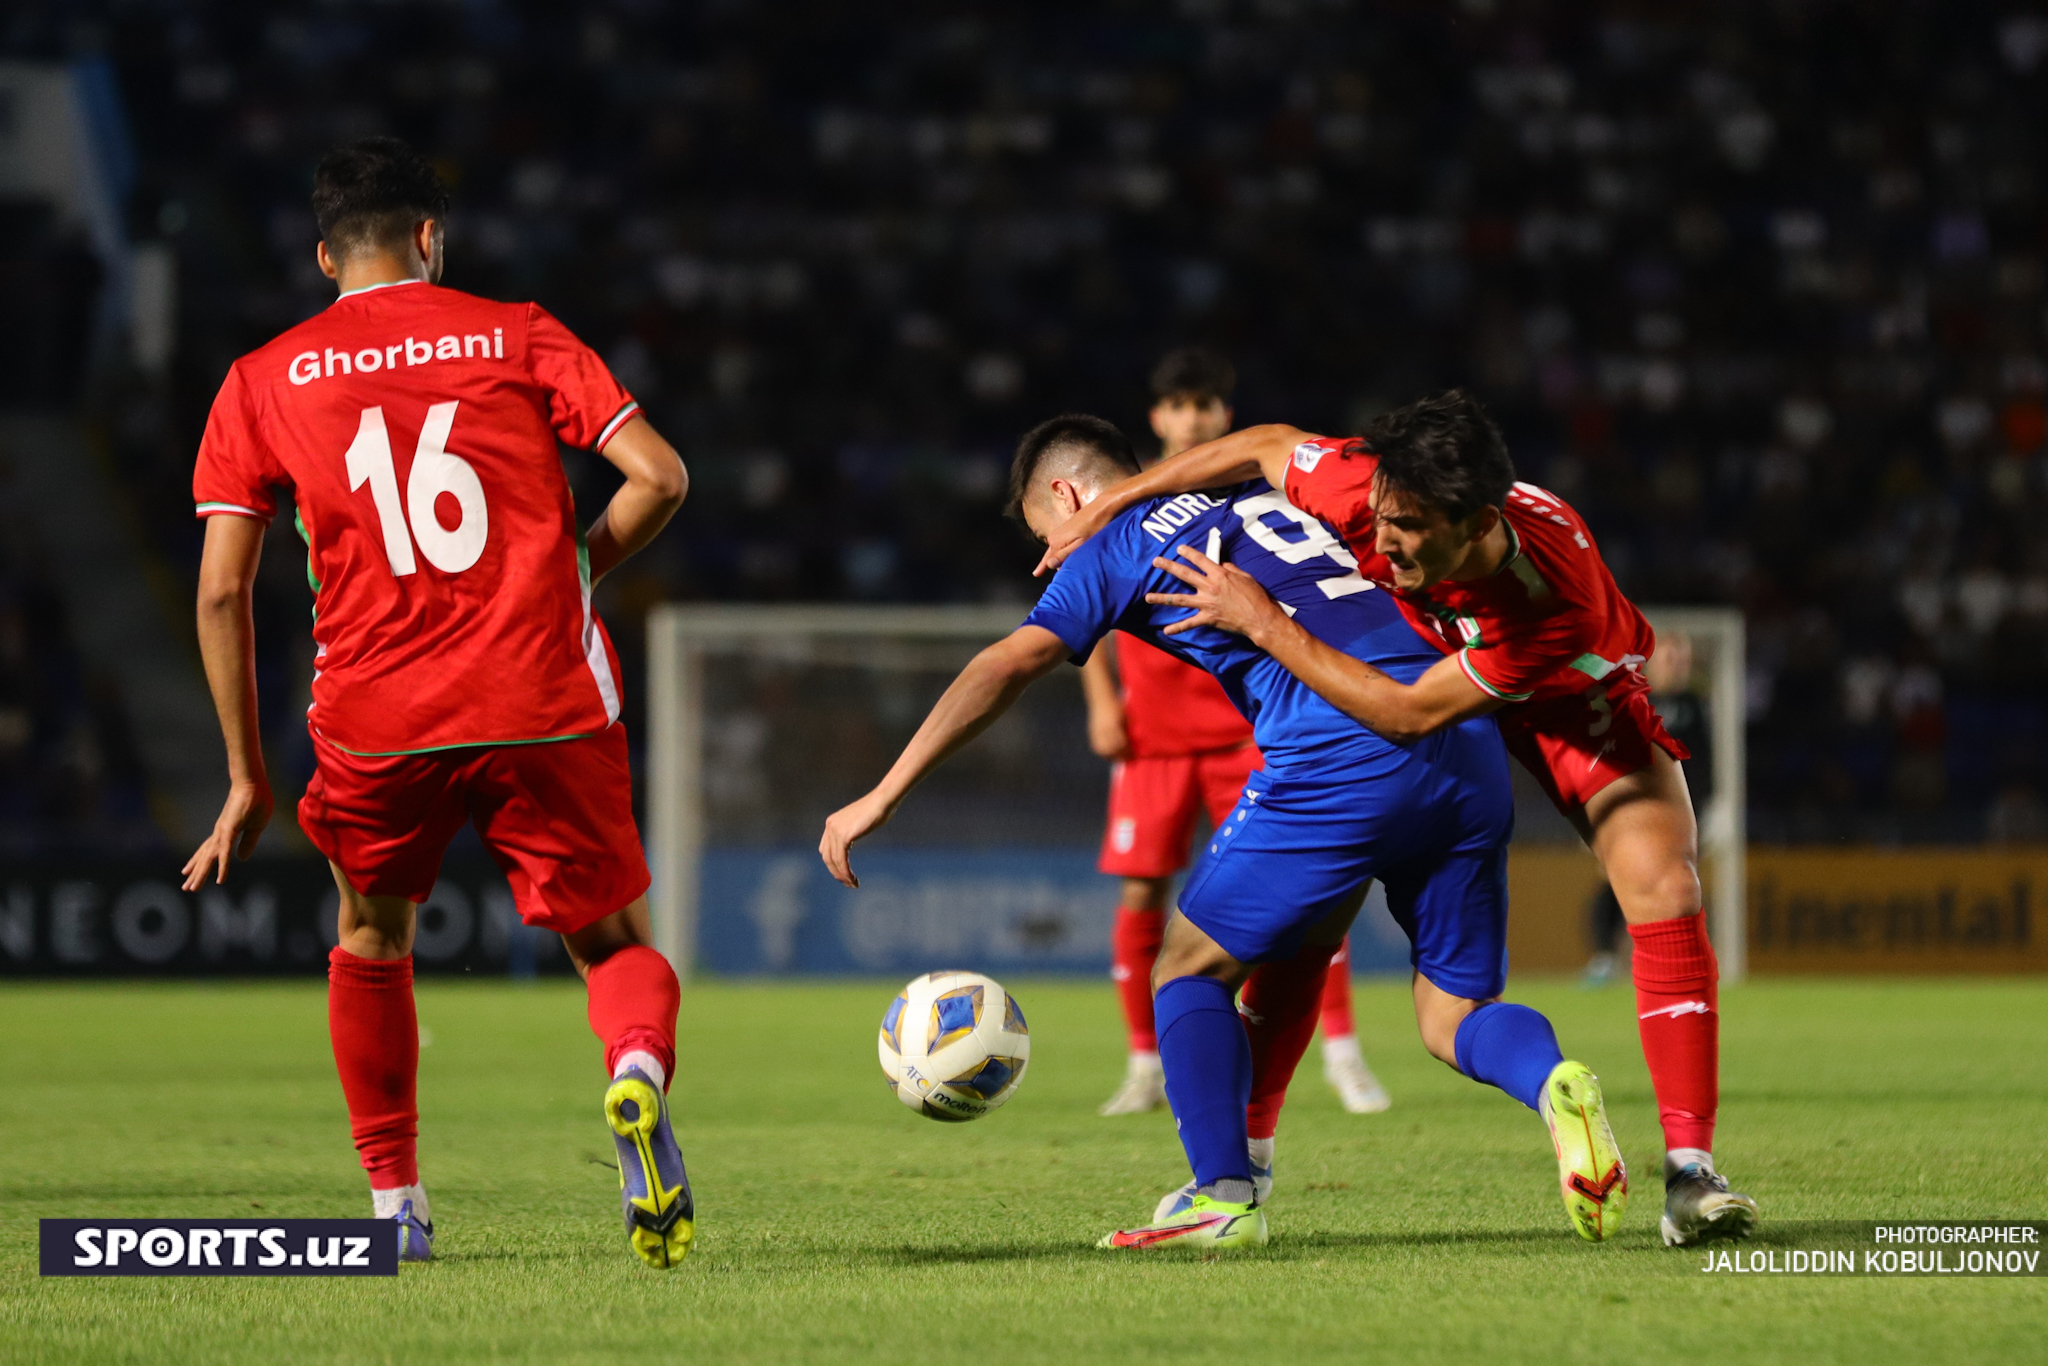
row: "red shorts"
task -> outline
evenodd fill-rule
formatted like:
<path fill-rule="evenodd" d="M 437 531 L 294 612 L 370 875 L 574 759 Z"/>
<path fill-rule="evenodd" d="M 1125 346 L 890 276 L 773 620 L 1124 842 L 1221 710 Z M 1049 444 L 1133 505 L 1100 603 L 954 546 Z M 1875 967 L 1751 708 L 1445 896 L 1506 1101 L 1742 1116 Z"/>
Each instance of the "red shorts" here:
<path fill-rule="evenodd" d="M 1112 767 L 1107 826 L 1098 867 L 1102 873 L 1127 877 L 1160 878 L 1171 876 L 1186 865 L 1197 811 L 1206 809 L 1213 826 L 1227 819 L 1239 799 L 1248 776 L 1262 766 L 1263 756 L 1255 745 L 1247 744 L 1231 750 L 1129 759 Z"/>
<path fill-rule="evenodd" d="M 1650 766 L 1653 749 L 1662 749 L 1676 761 L 1691 757 L 1688 748 L 1669 734 L 1652 705 L 1647 685 L 1633 676 L 1607 690 L 1512 705 L 1497 714 L 1505 746 L 1540 783 L 1555 805 L 1569 817 L 1612 781 Z"/>
<path fill-rule="evenodd" d="M 471 821 L 508 880 L 523 922 L 568 934 L 624 907 L 648 890 L 650 879 L 634 819 L 625 727 L 615 723 L 596 735 L 548 743 L 451 749 L 414 755 L 371 757 L 352 755 L 315 737 L 316 771 L 298 808 L 300 825 L 314 845 L 340 868 L 358 893 L 422 902 L 432 893 L 447 846 L 464 821 Z"/>

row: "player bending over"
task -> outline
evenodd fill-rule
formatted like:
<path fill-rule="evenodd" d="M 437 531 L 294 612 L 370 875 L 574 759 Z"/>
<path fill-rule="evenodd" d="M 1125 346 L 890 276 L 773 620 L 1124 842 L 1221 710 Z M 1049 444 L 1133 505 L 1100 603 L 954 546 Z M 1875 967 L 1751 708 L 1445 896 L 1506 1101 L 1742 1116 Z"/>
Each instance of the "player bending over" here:
<path fill-rule="evenodd" d="M 1513 821 L 1504 750 L 1489 718 L 1472 718 L 1405 747 L 1392 744 L 1337 711 L 1245 639 L 1205 626 L 1168 637 L 1161 630 L 1183 610 L 1147 604 L 1147 595 L 1177 585 L 1151 562 L 1171 542 L 1190 539 L 1242 568 L 1339 649 L 1402 678 L 1420 677 L 1437 655 L 1359 575 L 1350 551 L 1261 480 L 1132 506 L 1069 560 L 1022 627 L 969 662 L 877 788 L 828 819 L 819 852 L 836 879 L 853 886 L 849 846 L 885 822 L 923 776 L 989 725 L 1033 682 L 1066 659 L 1080 664 L 1113 627 L 1138 636 L 1214 674 L 1253 727 L 1266 761 L 1188 879 L 1154 970 L 1155 1010 L 1167 1093 L 1195 1181 L 1184 1210 L 1103 1239 L 1104 1247 L 1242 1246 L 1267 1240 L 1266 1210 L 1248 1147 L 1246 1120 L 1257 1051 L 1302 1050 L 1307 1038 L 1282 1039 L 1257 1017 L 1240 1019 L 1232 999 L 1259 963 L 1326 966 L 1376 876 L 1386 883 L 1389 907 L 1411 939 L 1417 1021 L 1429 1052 L 1472 1078 L 1496 1085 L 1543 1115 L 1552 1133 L 1567 1212 L 1581 1236 L 1609 1237 L 1626 1203 L 1626 1177 L 1592 1072 L 1562 1058 L 1551 1024 L 1532 1008 L 1499 1002 L 1505 978 L 1505 846 Z M 1012 506 L 1039 537 L 1137 466 L 1123 435 L 1101 419 L 1073 415 L 1046 422 L 1022 439 L 1011 473 Z M 1300 1015 L 1312 1021 L 1319 991 L 1303 990 Z"/>
<path fill-rule="evenodd" d="M 1505 741 L 1599 858 L 1628 921 L 1642 1045 L 1657 1095 L 1666 1144 L 1663 1237 L 1669 1246 L 1749 1234 L 1757 1219 L 1756 1203 L 1717 1175 L 1711 1150 L 1718 1099 L 1718 971 L 1706 931 L 1696 863 L 1696 823 L 1680 761 L 1689 756 L 1652 709 L 1640 667 L 1655 648 L 1654 634 L 1638 609 L 1619 591 L 1582 519 L 1553 493 L 1518 481 L 1501 435 L 1473 398 L 1453 390 L 1384 415 L 1362 439 L 1324 439 L 1282 424 L 1249 429 L 1192 449 L 1111 490 L 1051 536 L 1044 565 L 1054 565 L 1127 509 L 1177 493 L 1259 476 L 1282 485 L 1293 505 L 1335 527 L 1375 583 L 1392 591 L 1409 617 L 1447 655 L 1418 679 L 1395 678 L 1318 639 L 1247 575 L 1187 547 L 1170 571 L 1196 592 L 1173 600 L 1200 609 L 1189 621 L 1243 633 L 1341 710 L 1388 737 L 1406 744 L 1487 713 L 1497 713 Z"/>
<path fill-rule="evenodd" d="M 402 1259 L 429 1257 L 434 1225 L 416 1161 L 418 1039 L 410 960 L 419 903 L 430 894 L 448 841 L 469 820 L 507 877 L 523 922 L 559 932 L 588 988 L 588 1014 L 612 1077 L 603 1105 L 619 1154 L 628 1240 L 648 1265 L 673 1266 L 693 1239 L 693 1199 L 665 1109 L 679 999 L 677 977 L 651 943 L 645 862 L 634 822 L 617 659 L 591 605 L 592 583 L 658 534 L 686 494 L 686 471 L 597 356 L 537 305 L 496 303 L 440 287 L 446 195 L 431 168 L 402 143 L 378 137 L 330 154 L 315 173 L 319 266 L 340 288 L 336 303 L 233 365 L 209 417 L 193 480 L 198 515 L 207 520 L 197 609 L 201 650 L 227 743 L 232 788 L 212 834 L 185 867 L 188 891 L 252 852 L 274 806 L 258 738 L 250 590 L 279 487 L 293 495 L 315 595 L 316 673 L 309 719 L 317 767 L 298 809 L 300 827 L 329 860 L 340 895 L 339 943 L 330 956 L 329 1022 L 333 1049 L 376 1216 L 396 1220 Z M 579 533 L 556 442 L 600 452 L 626 480 L 587 534 Z"/>
<path fill-rule="evenodd" d="M 1153 1014 L 1151 975 L 1164 932 L 1167 896 L 1173 876 L 1186 865 L 1198 811 L 1220 826 L 1236 803 L 1247 778 L 1262 763 L 1251 729 L 1213 677 L 1129 635 L 1116 633 L 1099 645 L 1082 670 L 1091 748 L 1114 763 L 1099 870 L 1123 880 L 1112 942 L 1112 978 L 1117 986 L 1130 1042 L 1126 1078 L 1099 1112 L 1106 1116 L 1148 1112 L 1166 1103 Z M 1233 414 L 1228 400 L 1236 378 L 1228 361 L 1210 350 L 1188 347 L 1167 354 L 1152 375 L 1151 425 L 1166 458 L 1228 432 Z M 1388 1095 L 1365 1063 L 1353 1029 L 1348 941 L 1331 961 L 1322 984 L 1323 1072 L 1348 1112 L 1374 1113 L 1388 1109 Z M 1255 1145 L 1273 1138 L 1278 1099 L 1271 1105 L 1254 1104 L 1251 1132 Z"/>

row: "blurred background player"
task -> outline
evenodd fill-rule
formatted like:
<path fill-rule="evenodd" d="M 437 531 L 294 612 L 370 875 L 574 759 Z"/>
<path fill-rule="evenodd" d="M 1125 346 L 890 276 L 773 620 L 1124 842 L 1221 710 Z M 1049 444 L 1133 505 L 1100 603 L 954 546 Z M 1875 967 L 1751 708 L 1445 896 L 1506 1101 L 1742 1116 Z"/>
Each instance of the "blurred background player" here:
<path fill-rule="evenodd" d="M 1714 789 L 1712 734 L 1706 700 L 1695 690 L 1695 654 L 1691 637 L 1681 632 L 1659 634 L 1656 650 L 1641 668 L 1651 690 L 1651 703 L 1669 734 L 1691 752 L 1681 764 L 1696 808 L 1704 809 L 1713 801 Z M 1611 885 L 1604 880 L 1590 902 L 1588 917 L 1589 942 L 1592 952 L 1581 978 L 1581 985 L 1594 989 L 1612 982 L 1621 964 L 1619 950 L 1627 921 Z"/>
<path fill-rule="evenodd" d="M 1099 869 L 1124 880 L 1113 938 L 1112 977 L 1118 988 L 1129 1037 L 1127 1078 L 1100 1110 L 1104 1116 L 1149 1112 L 1167 1103 L 1154 1023 L 1151 974 L 1162 940 L 1172 879 L 1186 864 L 1198 813 L 1220 826 L 1236 804 L 1248 776 L 1263 763 L 1251 729 L 1213 676 L 1121 631 L 1103 639 L 1082 670 L 1091 749 L 1114 764 Z M 1152 373 L 1150 422 L 1163 459 L 1226 434 L 1232 426 L 1235 373 L 1228 359 L 1207 348 L 1183 347 L 1166 354 Z M 1353 1028 L 1348 939 L 1331 961 L 1322 989 L 1323 1073 L 1349 1113 L 1374 1113 L 1388 1109 L 1389 1097 L 1364 1060 Z M 1262 1106 L 1255 1105 L 1253 1138 L 1270 1140 L 1279 1104 L 1276 1096 L 1262 1127 Z"/>
<path fill-rule="evenodd" d="M 330 1041 L 377 1216 L 396 1222 L 402 1260 L 427 1260 L 434 1229 L 416 1158 L 418 1037 L 411 958 L 419 905 L 432 892 L 448 842 L 469 821 L 506 875 L 523 922 L 557 931 L 588 987 L 588 1017 L 612 1079 L 603 1106 L 618 1151 L 628 1240 L 644 1263 L 667 1268 L 689 1251 L 694 1203 L 663 1099 L 673 1071 L 678 978 L 651 942 L 647 869 L 634 819 L 617 656 L 591 606 L 592 583 L 655 537 L 683 501 L 688 480 L 680 460 L 597 356 L 537 305 L 497 303 L 440 287 L 447 195 L 433 168 L 395 138 L 370 138 L 329 154 L 316 169 L 317 262 L 340 292 L 327 309 L 235 362 L 214 402 L 192 480 L 198 516 L 207 520 L 198 597 L 198 639 L 228 750 L 232 788 L 212 833 L 184 868 L 189 892 L 251 854 L 274 806 L 258 735 L 251 588 L 280 487 L 293 497 L 316 597 L 317 674 L 308 719 L 318 766 L 298 809 L 299 825 L 329 861 L 339 894 L 338 943 L 329 956 Z M 625 480 L 589 531 L 580 534 L 556 442 L 601 453 Z"/>

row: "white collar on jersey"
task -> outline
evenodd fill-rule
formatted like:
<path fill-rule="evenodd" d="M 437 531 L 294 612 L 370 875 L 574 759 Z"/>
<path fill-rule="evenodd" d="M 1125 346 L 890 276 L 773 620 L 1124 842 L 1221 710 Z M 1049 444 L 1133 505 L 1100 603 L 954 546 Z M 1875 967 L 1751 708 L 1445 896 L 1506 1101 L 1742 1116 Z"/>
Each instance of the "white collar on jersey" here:
<path fill-rule="evenodd" d="M 336 301 L 375 290 L 419 284 L 430 283 L 417 277 L 403 280 L 380 282 L 339 293 Z"/>

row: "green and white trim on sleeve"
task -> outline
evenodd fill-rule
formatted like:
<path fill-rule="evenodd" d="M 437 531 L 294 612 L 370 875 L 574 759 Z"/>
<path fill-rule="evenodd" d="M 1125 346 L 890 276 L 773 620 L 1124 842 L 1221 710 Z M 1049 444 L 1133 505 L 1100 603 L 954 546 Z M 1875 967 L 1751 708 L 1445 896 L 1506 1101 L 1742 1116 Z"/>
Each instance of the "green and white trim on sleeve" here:
<path fill-rule="evenodd" d="M 594 442 L 593 449 L 600 451 L 626 422 L 641 409 L 637 400 L 630 400 L 606 422 Z"/>
<path fill-rule="evenodd" d="M 1455 657 L 1466 676 L 1483 691 L 1494 698 L 1510 703 L 1528 701 L 1533 695 L 1533 690 L 1519 693 L 1505 692 L 1486 680 L 1474 667 L 1470 659 L 1471 647 L 1459 651 Z"/>
<path fill-rule="evenodd" d="M 221 514 L 242 516 L 268 522 L 269 517 L 257 510 L 241 505 L 225 502 L 204 502 L 196 504 L 195 516 L 203 518 Z"/>

